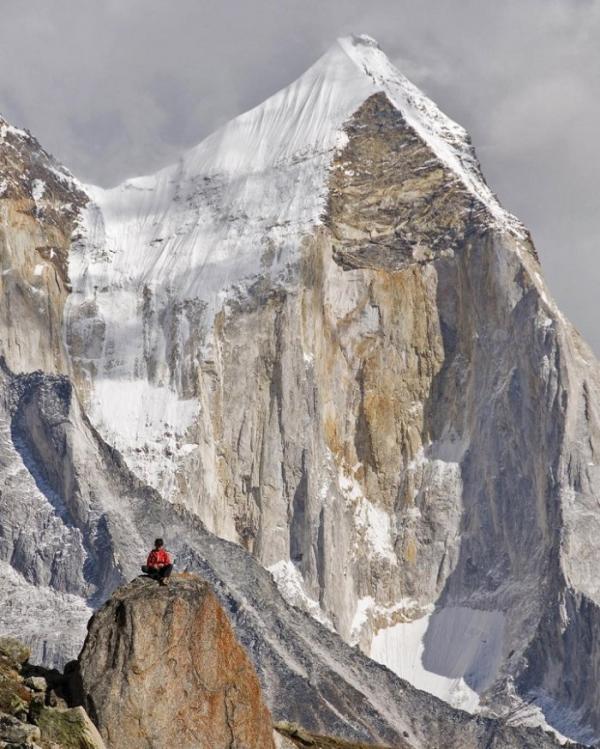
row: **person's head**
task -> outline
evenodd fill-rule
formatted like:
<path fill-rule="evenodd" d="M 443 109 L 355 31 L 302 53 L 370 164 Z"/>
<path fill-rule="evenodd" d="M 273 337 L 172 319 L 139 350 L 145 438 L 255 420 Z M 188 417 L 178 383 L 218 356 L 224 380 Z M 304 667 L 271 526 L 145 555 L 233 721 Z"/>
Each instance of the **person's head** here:
<path fill-rule="evenodd" d="M 156 549 L 159 549 L 164 546 L 164 542 L 162 538 L 159 538 L 155 539 L 154 545 Z"/>

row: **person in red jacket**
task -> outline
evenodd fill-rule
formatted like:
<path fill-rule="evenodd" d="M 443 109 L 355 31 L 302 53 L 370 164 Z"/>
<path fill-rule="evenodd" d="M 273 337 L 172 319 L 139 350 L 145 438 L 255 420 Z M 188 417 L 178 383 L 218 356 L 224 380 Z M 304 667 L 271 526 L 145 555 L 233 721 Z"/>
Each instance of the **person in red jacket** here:
<path fill-rule="evenodd" d="M 166 585 L 173 568 L 173 564 L 171 556 L 168 551 L 164 548 L 164 543 L 162 538 L 157 538 L 154 543 L 154 549 L 149 552 L 146 565 L 142 566 L 142 572 L 143 572 L 159 582 L 160 585 Z"/>

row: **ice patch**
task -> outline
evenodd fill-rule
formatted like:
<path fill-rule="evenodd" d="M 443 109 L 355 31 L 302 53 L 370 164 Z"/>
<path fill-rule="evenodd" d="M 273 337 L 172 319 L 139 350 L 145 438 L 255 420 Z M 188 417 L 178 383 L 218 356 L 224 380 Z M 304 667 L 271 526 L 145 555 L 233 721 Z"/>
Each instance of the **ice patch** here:
<path fill-rule="evenodd" d="M 4 140 L 8 134 L 16 136 L 23 139 L 29 139 L 29 134 L 24 130 L 18 128 L 10 124 L 0 117 L 0 141 Z"/>
<path fill-rule="evenodd" d="M 180 400 L 177 394 L 164 387 L 156 387 L 146 382 L 137 380 L 131 381 L 103 379 L 97 382 L 95 394 L 97 399 L 92 404 L 94 413 L 99 422 L 109 431 L 119 435 L 130 445 L 138 445 L 155 436 L 158 432 L 162 435 L 173 423 L 185 428 L 191 424 L 196 413 L 197 405 L 195 400 Z M 144 413 L 140 414 L 140 402 L 144 403 Z"/>
<path fill-rule="evenodd" d="M 34 179 L 31 188 L 32 196 L 36 204 L 41 200 L 45 192 L 46 188 L 46 183 L 42 180 L 38 179 Z"/>
<path fill-rule="evenodd" d="M 335 148 L 337 151 L 341 151 L 347 146 L 349 142 L 349 136 L 345 131 L 341 130 L 336 134 L 335 144 Z"/>
<path fill-rule="evenodd" d="M 464 607 L 448 607 L 431 613 L 413 621 L 397 624 L 379 631 L 373 638 L 370 655 L 375 660 L 383 664 L 418 688 L 427 691 L 454 706 L 473 713 L 478 710 L 480 693 L 492 685 L 501 661 L 504 629 L 504 616 L 501 612 L 477 610 Z"/>
<path fill-rule="evenodd" d="M 407 470 L 413 472 L 422 467 L 427 463 L 427 458 L 425 457 L 425 453 L 423 447 L 420 447 L 411 461 L 407 465 Z"/>
<path fill-rule="evenodd" d="M 97 381 L 90 407 L 90 418 L 109 442 L 125 455 L 128 463 L 138 476 L 169 496 L 174 481 L 175 469 L 174 457 L 180 453 L 186 455 L 191 452 L 190 444 L 183 441 L 185 431 L 192 423 L 197 413 L 198 405 L 196 400 L 182 400 L 168 387 L 156 387 L 143 380 L 123 380 L 104 379 Z"/>
<path fill-rule="evenodd" d="M 307 595 L 304 589 L 304 581 L 301 574 L 294 564 L 288 560 L 281 560 L 268 568 L 283 598 L 290 604 L 306 612 L 330 630 L 334 632 L 334 627 L 330 619 L 321 609 L 318 602 Z"/>
<path fill-rule="evenodd" d="M 349 644 L 355 645 L 359 642 L 361 633 L 369 620 L 369 614 L 375 604 L 374 600 L 371 596 L 367 596 L 359 599 L 351 625 L 350 631 Z"/>
<path fill-rule="evenodd" d="M 544 313 L 542 309 L 539 309 L 536 315 L 535 322 L 537 328 L 544 329 L 551 327 L 554 323 L 554 320 L 549 317 Z"/>
<path fill-rule="evenodd" d="M 552 311 L 556 311 L 556 306 L 553 300 L 550 299 L 547 293 L 546 285 L 539 272 L 535 271 L 533 274 L 537 289 L 540 296 L 548 308 L 552 310 Z"/>
<path fill-rule="evenodd" d="M 386 559 L 394 565 L 398 562 L 391 542 L 392 534 L 392 522 L 389 514 L 384 510 L 377 507 L 365 498 L 358 503 L 355 512 L 355 527 L 364 534 L 365 541 L 374 555 Z"/>
<path fill-rule="evenodd" d="M 353 509 L 354 515 L 354 523 L 360 539 L 365 542 L 371 556 L 386 560 L 393 565 L 397 565 L 397 560 L 392 541 L 394 535 L 392 523 L 392 519 L 387 511 L 375 505 L 366 498 L 359 482 L 341 468 L 338 477 L 339 487 L 348 507 Z"/>
<path fill-rule="evenodd" d="M 400 619 L 408 621 L 413 620 L 418 612 L 422 611 L 415 600 L 410 598 L 402 598 L 390 607 L 376 603 L 372 596 L 367 596 L 360 599 L 357 604 L 350 631 L 349 644 L 354 645 L 359 643 L 365 632 L 371 628 L 382 629 L 381 622 L 396 622 Z"/>

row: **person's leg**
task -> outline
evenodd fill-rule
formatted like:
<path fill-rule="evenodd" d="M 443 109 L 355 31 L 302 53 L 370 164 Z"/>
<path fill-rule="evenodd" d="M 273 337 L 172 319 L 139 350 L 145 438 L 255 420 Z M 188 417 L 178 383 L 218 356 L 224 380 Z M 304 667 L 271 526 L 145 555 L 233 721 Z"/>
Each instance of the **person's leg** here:
<path fill-rule="evenodd" d="M 145 565 L 144 564 L 141 568 L 142 572 L 145 574 L 150 574 L 150 569 Z"/>
<path fill-rule="evenodd" d="M 167 584 L 167 580 L 170 575 L 172 571 L 172 565 L 166 565 L 158 570 L 159 578 L 159 582 L 162 586 Z"/>

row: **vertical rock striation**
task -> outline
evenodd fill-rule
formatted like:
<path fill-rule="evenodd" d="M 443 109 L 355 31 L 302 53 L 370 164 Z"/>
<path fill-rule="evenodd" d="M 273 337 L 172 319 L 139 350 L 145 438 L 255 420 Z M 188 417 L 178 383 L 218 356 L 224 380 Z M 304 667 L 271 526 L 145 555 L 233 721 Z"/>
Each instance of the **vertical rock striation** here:
<path fill-rule="evenodd" d="M 88 197 L 72 175 L 46 152 L 30 133 L 11 126 L 0 116 L 0 354 L 15 371 L 24 372 L 39 369 L 49 372 L 68 372 L 69 366 L 64 347 L 64 307 L 70 288 L 68 267 L 70 247 L 82 208 L 88 203 Z"/>

